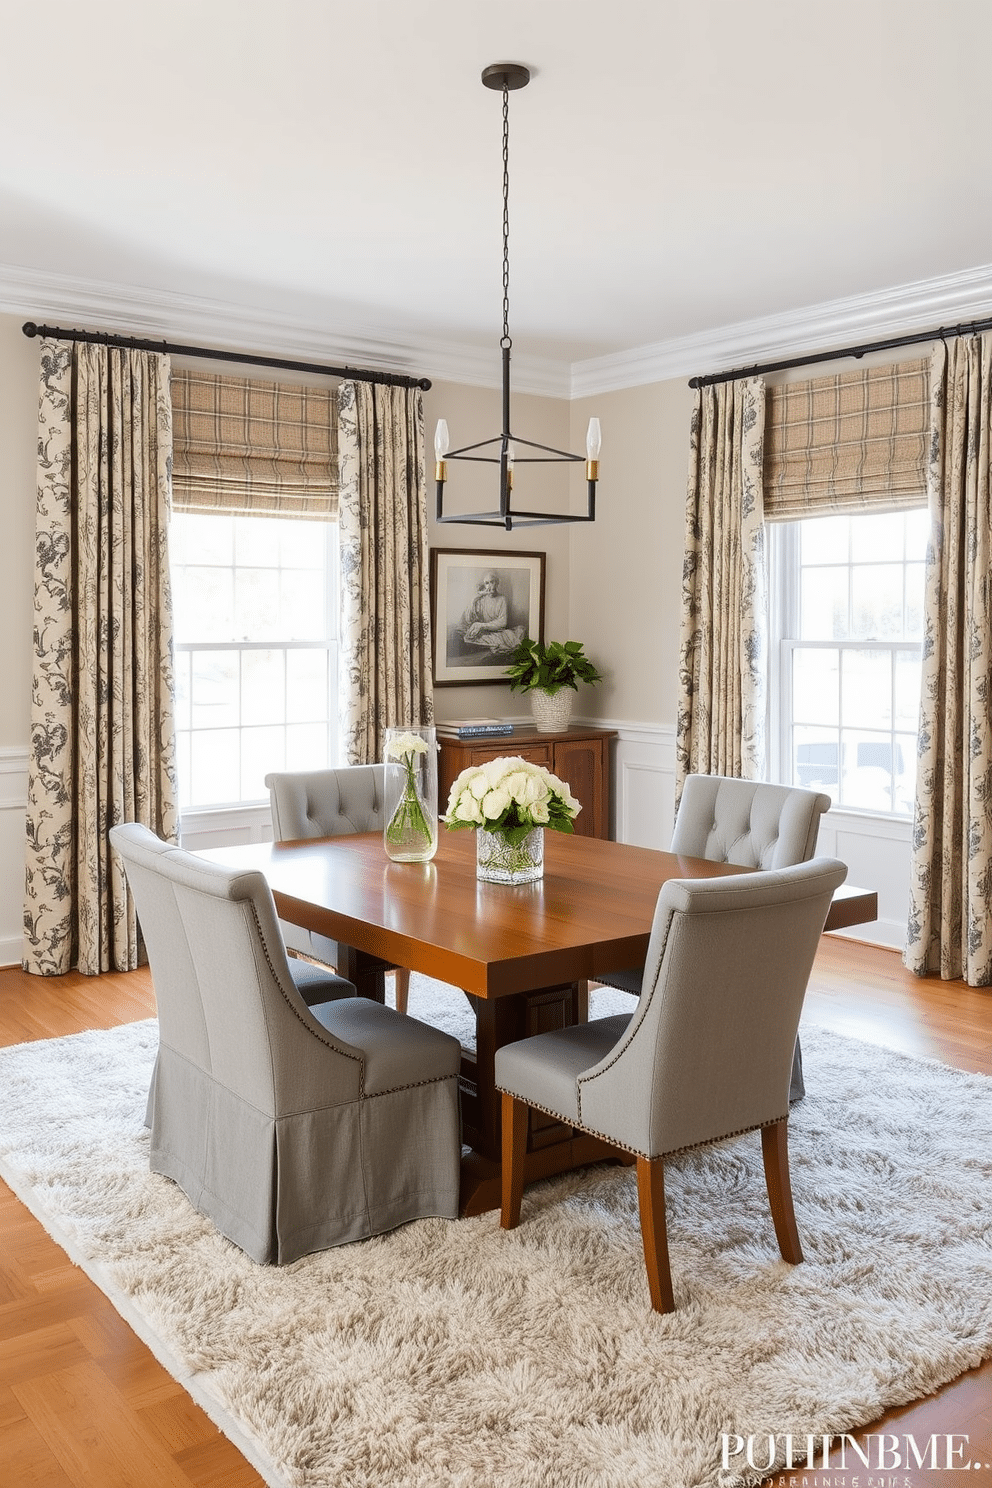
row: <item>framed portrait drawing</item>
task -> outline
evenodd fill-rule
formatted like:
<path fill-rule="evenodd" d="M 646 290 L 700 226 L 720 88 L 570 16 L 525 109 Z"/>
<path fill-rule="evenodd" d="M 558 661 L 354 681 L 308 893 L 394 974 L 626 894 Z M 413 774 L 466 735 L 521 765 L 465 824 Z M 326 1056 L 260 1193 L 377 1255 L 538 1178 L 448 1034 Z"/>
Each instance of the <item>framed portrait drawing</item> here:
<path fill-rule="evenodd" d="M 438 686 L 504 682 L 511 654 L 525 635 L 544 642 L 544 591 L 546 554 L 489 550 L 430 549 L 430 579 L 431 607 L 434 650 L 434 682 Z"/>

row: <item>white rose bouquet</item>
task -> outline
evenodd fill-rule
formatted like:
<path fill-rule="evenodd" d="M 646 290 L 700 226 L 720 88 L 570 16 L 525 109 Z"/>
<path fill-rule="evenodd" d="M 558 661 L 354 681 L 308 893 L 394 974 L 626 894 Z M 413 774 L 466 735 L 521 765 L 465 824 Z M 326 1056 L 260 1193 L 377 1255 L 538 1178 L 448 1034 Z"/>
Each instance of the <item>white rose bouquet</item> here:
<path fill-rule="evenodd" d="M 386 827 L 386 838 L 389 843 L 399 846 L 420 842 L 426 847 L 432 846 L 434 838 L 416 784 L 416 764 L 418 756 L 427 754 L 429 746 L 425 738 L 411 731 L 390 737 L 385 745 L 384 757 L 386 761 L 395 760 L 403 766 L 405 771 L 405 785 L 398 804 Z"/>
<path fill-rule="evenodd" d="M 568 785 L 545 768 L 518 757 L 501 757 L 461 771 L 452 786 L 443 822 L 450 828 L 480 829 L 503 836 L 510 846 L 517 846 L 536 826 L 571 833 L 573 820 L 581 809 L 580 803 L 571 795 Z"/>

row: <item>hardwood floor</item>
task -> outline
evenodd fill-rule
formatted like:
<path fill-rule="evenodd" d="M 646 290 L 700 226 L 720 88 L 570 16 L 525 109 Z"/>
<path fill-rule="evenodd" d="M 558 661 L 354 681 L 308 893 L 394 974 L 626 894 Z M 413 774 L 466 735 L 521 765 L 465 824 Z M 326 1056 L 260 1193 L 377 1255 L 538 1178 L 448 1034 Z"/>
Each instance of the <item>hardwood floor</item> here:
<path fill-rule="evenodd" d="M 264 1482 L 156 1361 L 95 1286 L 77 1269 L 6 1186 L 0 1183 L 0 1480 L 6 1488 L 210 1488 L 245 1488 Z M 992 991 L 910 977 L 894 953 L 824 936 L 809 989 L 803 1021 L 968 1070 L 992 1074 Z M 44 1038 L 145 1018 L 155 1012 L 149 973 L 44 979 L 0 969 L 0 1045 Z M 869 1432 L 911 1433 L 921 1445 L 932 1434 L 958 1433 L 970 1438 L 966 1458 L 992 1465 L 992 1360 L 924 1400 L 888 1415 L 855 1437 L 863 1443 Z M 860 1475 L 861 1487 L 934 1488 L 951 1475 L 940 1470 L 914 1469 Z M 824 1483 L 851 1488 L 859 1474 L 807 1472 L 774 1476 L 771 1483 L 818 1488 Z M 992 1469 L 973 1469 L 968 1482 L 992 1485 Z"/>

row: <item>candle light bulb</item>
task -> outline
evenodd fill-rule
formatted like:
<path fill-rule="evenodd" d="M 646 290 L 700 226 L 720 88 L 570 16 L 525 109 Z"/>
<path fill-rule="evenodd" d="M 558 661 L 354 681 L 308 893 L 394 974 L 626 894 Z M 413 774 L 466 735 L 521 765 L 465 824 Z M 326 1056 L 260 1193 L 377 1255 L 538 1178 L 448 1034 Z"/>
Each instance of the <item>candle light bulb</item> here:
<path fill-rule="evenodd" d="M 600 422 L 599 418 L 595 417 L 589 419 L 586 444 L 587 459 L 591 461 L 598 460 L 602 442 Z"/>
<path fill-rule="evenodd" d="M 513 475 L 515 456 L 515 449 L 512 441 L 508 441 L 506 449 L 507 484 L 510 489 L 513 485 Z"/>
<path fill-rule="evenodd" d="M 436 459 L 441 462 L 447 453 L 450 443 L 447 423 L 443 418 L 437 421 L 434 439 L 434 446 Z"/>

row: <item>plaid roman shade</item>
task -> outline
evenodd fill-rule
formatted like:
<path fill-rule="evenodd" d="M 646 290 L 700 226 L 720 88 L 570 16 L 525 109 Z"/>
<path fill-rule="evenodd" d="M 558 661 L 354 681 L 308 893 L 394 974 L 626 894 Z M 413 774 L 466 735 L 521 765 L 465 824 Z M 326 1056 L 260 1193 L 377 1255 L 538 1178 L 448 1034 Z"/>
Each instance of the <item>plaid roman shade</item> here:
<path fill-rule="evenodd" d="M 175 370 L 171 382 L 173 414 L 173 505 L 176 510 L 206 513 L 218 512 L 325 520 L 336 519 L 338 499 L 337 389 L 266 382 Z"/>
<path fill-rule="evenodd" d="M 773 521 L 788 521 L 835 512 L 897 510 L 925 506 L 929 416 L 929 362 L 920 360 L 863 369 L 767 389 L 763 485 L 764 518 Z"/>

